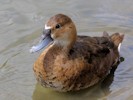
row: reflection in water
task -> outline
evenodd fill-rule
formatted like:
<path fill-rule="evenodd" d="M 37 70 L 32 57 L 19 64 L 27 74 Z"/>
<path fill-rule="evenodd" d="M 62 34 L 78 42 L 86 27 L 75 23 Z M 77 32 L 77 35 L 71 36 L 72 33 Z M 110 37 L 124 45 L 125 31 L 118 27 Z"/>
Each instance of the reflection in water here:
<path fill-rule="evenodd" d="M 114 76 L 116 70 L 120 63 L 124 61 L 124 58 L 122 57 L 120 57 L 119 62 L 118 61 L 117 65 L 113 66 L 113 69 L 111 70 L 109 75 L 107 75 L 107 76 L 103 81 L 101 85 L 102 88 L 105 94 L 107 95 L 111 92 L 109 86 L 110 88 L 111 83 L 113 82 L 114 78 L 115 74 Z"/>
<path fill-rule="evenodd" d="M 115 70 L 116 70 L 118 65 L 125 60 L 123 59 L 125 58 L 121 57 L 119 62 L 117 64 L 110 72 L 110 74 L 103 80 L 105 81 L 100 82 L 97 84 L 93 86 L 86 89 L 85 89 L 78 91 L 74 92 L 70 92 L 62 93 L 64 92 L 59 92 L 46 88 L 42 87 L 39 83 L 37 83 L 35 89 L 33 93 L 33 97 L 32 95 L 33 100 L 52 100 L 54 97 L 54 100 L 82 100 L 80 99 L 85 100 L 96 100 L 102 98 L 100 99 L 105 99 L 107 95 L 111 92 L 109 86 L 110 88 L 111 83 L 113 82 L 114 74 Z"/>
<path fill-rule="evenodd" d="M 68 92 L 66 93 L 58 92 L 44 88 L 40 85 L 38 84 L 36 84 L 36 87 L 33 94 L 33 100 L 45 100 L 43 99 L 48 100 L 52 100 L 54 97 L 54 100 L 79 100 L 83 99 L 84 100 L 88 100 L 89 97 L 90 99 L 91 100 L 98 98 L 99 98 L 105 95 L 102 91 L 100 85 L 101 84 L 98 84 L 87 89 L 81 90 L 77 92 Z"/>

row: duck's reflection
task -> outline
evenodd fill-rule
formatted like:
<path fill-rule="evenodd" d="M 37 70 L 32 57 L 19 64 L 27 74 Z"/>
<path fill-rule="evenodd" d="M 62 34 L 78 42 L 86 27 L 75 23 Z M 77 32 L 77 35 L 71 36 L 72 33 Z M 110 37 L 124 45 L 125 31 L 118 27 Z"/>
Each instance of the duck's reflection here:
<path fill-rule="evenodd" d="M 103 80 L 105 81 L 100 82 L 97 84 L 89 88 L 75 92 L 70 92 L 64 93 L 51 90 L 43 87 L 39 84 L 37 82 L 35 89 L 33 93 L 32 99 L 35 100 L 96 100 L 100 98 L 104 98 L 105 97 L 111 92 L 109 86 L 110 88 L 111 83 L 113 82 L 114 74 L 115 71 L 118 65 L 123 61 L 124 61 L 124 57 L 123 59 L 121 56 L 120 61 L 115 68 L 111 70 L 110 74 Z"/>
<path fill-rule="evenodd" d="M 114 75 L 115 71 L 120 63 L 124 61 L 124 58 L 122 57 L 120 57 L 119 62 L 118 61 L 117 66 L 116 64 L 112 70 L 111 70 L 109 75 L 104 79 L 101 85 L 102 90 L 103 90 L 106 95 L 110 93 L 111 92 L 109 86 L 110 88 L 110 86 L 112 83 L 114 79 L 115 73 Z"/>

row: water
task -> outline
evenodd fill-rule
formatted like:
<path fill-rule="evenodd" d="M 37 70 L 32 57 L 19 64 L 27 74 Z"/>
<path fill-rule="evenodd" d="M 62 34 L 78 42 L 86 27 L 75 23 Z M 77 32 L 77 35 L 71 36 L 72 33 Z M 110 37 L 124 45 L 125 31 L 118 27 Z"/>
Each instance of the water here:
<path fill-rule="evenodd" d="M 133 9 L 133 0 L 88 0 L 90 1 L 84 0 L 46 0 L 0 0 L 0 100 L 133 100 L 133 55 L 133 13 L 132 15 Z M 32 68 L 34 62 L 41 52 L 33 54 L 30 54 L 29 51 L 30 47 L 34 44 L 36 44 L 40 37 L 42 29 L 44 24 L 48 19 L 50 17 L 58 13 L 62 13 L 67 15 L 71 17 L 77 26 L 78 34 L 83 35 L 89 35 L 93 36 L 97 35 L 101 36 L 103 31 L 107 30 L 110 34 L 116 32 L 124 33 L 125 35 L 120 54 L 124 57 L 124 61 L 120 63 L 118 67 L 115 72 L 108 76 L 106 80 L 92 87 L 78 92 L 62 93 L 57 92 L 47 89 L 43 88 L 36 82 Z"/>

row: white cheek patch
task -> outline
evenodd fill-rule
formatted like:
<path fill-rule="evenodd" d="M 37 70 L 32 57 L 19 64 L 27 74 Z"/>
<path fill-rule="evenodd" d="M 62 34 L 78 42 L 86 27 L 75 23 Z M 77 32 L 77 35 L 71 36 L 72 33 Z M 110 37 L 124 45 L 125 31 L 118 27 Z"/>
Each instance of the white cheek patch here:
<path fill-rule="evenodd" d="M 45 29 L 48 30 L 46 29 L 51 29 L 51 27 L 46 25 L 45 23 Z"/>

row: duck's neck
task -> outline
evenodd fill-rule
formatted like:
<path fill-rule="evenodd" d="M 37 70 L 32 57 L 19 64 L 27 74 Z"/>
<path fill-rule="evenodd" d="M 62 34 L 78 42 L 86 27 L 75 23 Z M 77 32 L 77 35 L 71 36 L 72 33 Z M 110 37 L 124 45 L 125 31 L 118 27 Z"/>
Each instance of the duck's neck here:
<path fill-rule="evenodd" d="M 63 43 L 57 42 L 59 43 L 55 42 L 54 42 L 51 48 L 53 51 L 54 49 L 54 52 L 58 51 L 60 53 L 67 55 L 70 49 L 70 47 L 69 46 L 65 46 L 66 42 L 64 41 L 61 42 Z M 64 42 L 64 46 L 63 44 Z"/>
<path fill-rule="evenodd" d="M 53 46 L 54 49 L 56 46 L 56 50 L 57 48 L 61 51 L 59 52 L 63 52 L 67 54 L 68 52 L 69 54 L 69 52 L 73 46 L 76 40 L 75 38 L 73 41 L 62 40 L 58 41 L 54 41 Z"/>

